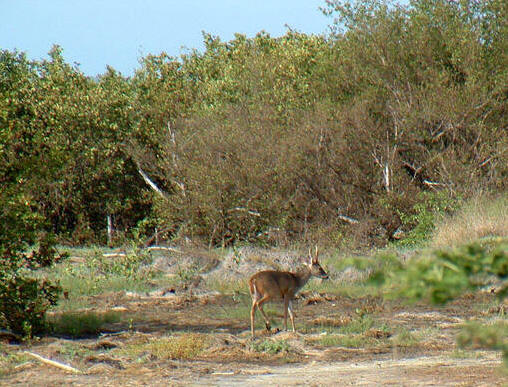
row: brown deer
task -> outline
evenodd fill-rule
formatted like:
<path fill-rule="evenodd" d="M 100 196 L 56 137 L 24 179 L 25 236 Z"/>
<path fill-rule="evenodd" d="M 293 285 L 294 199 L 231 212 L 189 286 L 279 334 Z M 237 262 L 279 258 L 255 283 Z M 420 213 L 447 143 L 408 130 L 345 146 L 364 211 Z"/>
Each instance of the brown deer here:
<path fill-rule="evenodd" d="M 252 298 L 251 319 L 251 329 L 252 337 L 255 336 L 254 329 L 255 309 L 258 308 L 265 320 L 266 329 L 270 332 L 271 326 L 270 322 L 263 309 L 263 304 L 268 301 L 274 299 L 282 299 L 284 302 L 284 330 L 287 330 L 287 315 L 289 311 L 293 332 L 295 332 L 294 316 L 292 308 L 292 302 L 296 294 L 308 281 L 313 276 L 324 279 L 328 279 L 328 275 L 319 264 L 318 259 L 318 249 L 316 245 L 315 255 L 313 257 L 309 248 L 309 263 L 295 273 L 282 271 L 262 271 L 255 274 L 250 278 L 249 283 L 250 293 Z"/>

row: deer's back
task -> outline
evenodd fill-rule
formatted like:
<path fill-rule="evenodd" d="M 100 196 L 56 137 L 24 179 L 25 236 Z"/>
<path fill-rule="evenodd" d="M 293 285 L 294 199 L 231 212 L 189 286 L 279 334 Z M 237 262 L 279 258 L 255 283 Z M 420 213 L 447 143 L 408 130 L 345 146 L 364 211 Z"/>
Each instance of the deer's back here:
<path fill-rule="evenodd" d="M 293 296 L 298 290 L 298 281 L 294 273 L 269 270 L 267 271 L 262 271 L 255 274 L 250 278 L 249 283 L 251 294 L 254 294 L 254 285 L 257 292 L 262 295 L 268 294 L 272 297 L 278 297 L 282 298 L 287 294 Z"/>

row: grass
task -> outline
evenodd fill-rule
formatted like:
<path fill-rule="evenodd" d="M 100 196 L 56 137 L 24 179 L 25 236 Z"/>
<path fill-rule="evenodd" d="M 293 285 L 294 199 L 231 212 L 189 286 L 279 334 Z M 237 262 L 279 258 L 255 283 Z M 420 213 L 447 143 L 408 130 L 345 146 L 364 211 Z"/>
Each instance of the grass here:
<path fill-rule="evenodd" d="M 120 321 L 121 317 L 120 313 L 108 311 L 109 312 L 101 313 L 88 311 L 86 312 L 66 312 L 48 317 L 51 332 L 56 335 L 69 336 L 74 338 L 87 336 L 91 335 L 95 335 L 101 332 L 106 324 L 114 323 Z"/>
<path fill-rule="evenodd" d="M 251 343 L 251 350 L 256 352 L 260 352 L 267 353 L 273 355 L 280 353 L 286 353 L 290 351 L 290 346 L 286 340 L 276 340 L 266 339 L 259 342 L 255 342 Z"/>
<path fill-rule="evenodd" d="M 475 198 L 466 203 L 456 214 L 443 220 L 437 225 L 432 243 L 434 247 L 455 246 L 469 243 L 476 240 L 485 238 L 508 237 L 508 194 L 497 198 L 483 197 Z"/>
<path fill-rule="evenodd" d="M 247 278 L 241 279 L 236 279 L 226 280 L 216 277 L 206 279 L 206 284 L 209 289 L 217 291 L 223 295 L 227 294 L 231 294 L 235 295 L 240 294 L 249 294 Z"/>
<path fill-rule="evenodd" d="M 177 336 L 169 336 L 151 339 L 147 342 L 130 344 L 122 348 L 113 350 L 112 353 L 114 353 L 132 358 L 141 358 L 153 360 L 155 359 L 164 360 L 185 360 L 194 359 L 210 346 L 210 340 L 206 335 L 197 333 L 184 333 Z"/>
<path fill-rule="evenodd" d="M 30 361 L 31 357 L 20 352 L 13 353 L 6 345 L 0 343 L 0 377 L 7 376 L 15 370 L 19 366 L 26 362 Z"/>
<path fill-rule="evenodd" d="M 58 348 L 57 353 L 69 360 L 73 361 L 77 359 L 81 360 L 88 356 L 94 354 L 94 351 L 78 343 L 72 342 L 65 342 L 60 344 Z"/>
<path fill-rule="evenodd" d="M 391 338 L 391 342 L 393 346 L 398 347 L 412 347 L 417 344 L 421 341 L 419 337 L 404 327 L 399 327 L 395 335 Z"/>
<path fill-rule="evenodd" d="M 357 348 L 361 348 L 377 346 L 386 340 L 382 340 L 360 334 L 350 335 L 332 334 L 330 335 L 324 335 L 319 338 L 318 344 L 325 347 L 336 347 Z"/>
<path fill-rule="evenodd" d="M 104 257 L 103 254 L 111 250 L 94 248 L 67 249 L 59 248 L 79 262 L 66 261 L 47 269 L 41 270 L 37 275 L 59 282 L 67 296 L 61 298 L 58 305 L 53 310 L 58 311 L 71 311 L 88 306 L 83 296 L 92 296 L 109 292 L 129 291 L 138 292 L 148 292 L 164 286 L 173 286 L 175 281 L 144 266 L 144 262 L 149 262 L 149 258 L 142 254 L 136 255 L 135 251 L 127 254 L 127 256 L 109 257 Z"/>

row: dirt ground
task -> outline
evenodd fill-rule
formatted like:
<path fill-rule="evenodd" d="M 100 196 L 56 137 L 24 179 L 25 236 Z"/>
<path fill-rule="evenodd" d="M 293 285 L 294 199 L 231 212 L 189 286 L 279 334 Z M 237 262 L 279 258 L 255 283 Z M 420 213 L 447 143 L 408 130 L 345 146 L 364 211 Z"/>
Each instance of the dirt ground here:
<path fill-rule="evenodd" d="M 63 385 L 100 385 L 104 386 L 165 385 L 379 385 L 494 386 L 508 385 L 508 378 L 501 368 L 502 361 L 499 352 L 481 351 L 458 351 L 455 346 L 455 336 L 461 323 L 467 318 L 492 314 L 485 305 L 492 305 L 492 296 L 488 294 L 469 295 L 443 307 L 433 307 L 423 304 L 407 306 L 396 302 L 387 302 L 375 297 L 353 298 L 328 294 L 303 292 L 295 307 L 298 332 L 266 332 L 257 327 L 258 337 L 254 342 L 250 337 L 248 315 L 235 314 L 228 318 L 227 314 L 246 303 L 233 296 L 211 293 L 193 294 L 189 291 L 161 292 L 154 294 L 112 293 L 89 298 L 88 302 L 94 311 L 117 310 L 122 316 L 119 322 L 109 324 L 101 335 L 77 339 L 45 337 L 29 345 L 4 344 L 12 354 L 27 351 L 76 367 L 81 373 L 71 373 L 28 357 L 0 377 L 0 385 L 54 386 Z M 159 342 L 161 338 L 182 333 L 207 342 L 206 349 L 190 359 L 165 357 L 149 350 L 129 352 L 128 348 Z M 371 328 L 361 334 L 367 344 L 358 346 L 328 345 L 323 340 L 329 334 L 325 328 L 345 326 L 355 317 L 360 309 L 373 317 L 377 325 L 385 323 L 385 330 Z M 256 350 L 254 344 L 269 340 L 284 341 L 288 346 L 275 354 Z M 400 326 L 420 338 L 410 343 L 391 340 Z M 280 327 L 282 307 L 273 303 L 275 325 Z"/>

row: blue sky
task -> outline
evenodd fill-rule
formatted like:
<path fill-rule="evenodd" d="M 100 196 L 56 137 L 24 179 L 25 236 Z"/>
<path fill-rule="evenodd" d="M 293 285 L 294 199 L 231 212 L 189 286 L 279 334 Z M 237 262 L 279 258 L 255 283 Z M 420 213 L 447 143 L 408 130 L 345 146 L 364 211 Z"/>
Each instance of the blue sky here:
<path fill-rule="evenodd" d="M 0 0 L 0 12 L 2 19 L 0 26 L 0 49 L 25 51 L 30 59 L 46 58 L 52 44 L 58 44 L 63 48 L 66 61 L 70 63 L 76 62 L 85 74 L 92 75 L 103 73 L 107 64 L 129 77 L 138 66 L 138 59 L 148 54 L 157 54 L 164 51 L 171 55 L 177 56 L 189 49 L 202 49 L 202 30 L 220 36 L 222 40 L 231 40 L 237 31 L 251 37 L 263 29 L 273 36 L 281 36 L 287 31 L 286 24 L 301 32 L 318 34 L 326 32 L 331 21 L 317 9 L 325 4 L 324 0 L 170 0 L 23 0 Z"/>

